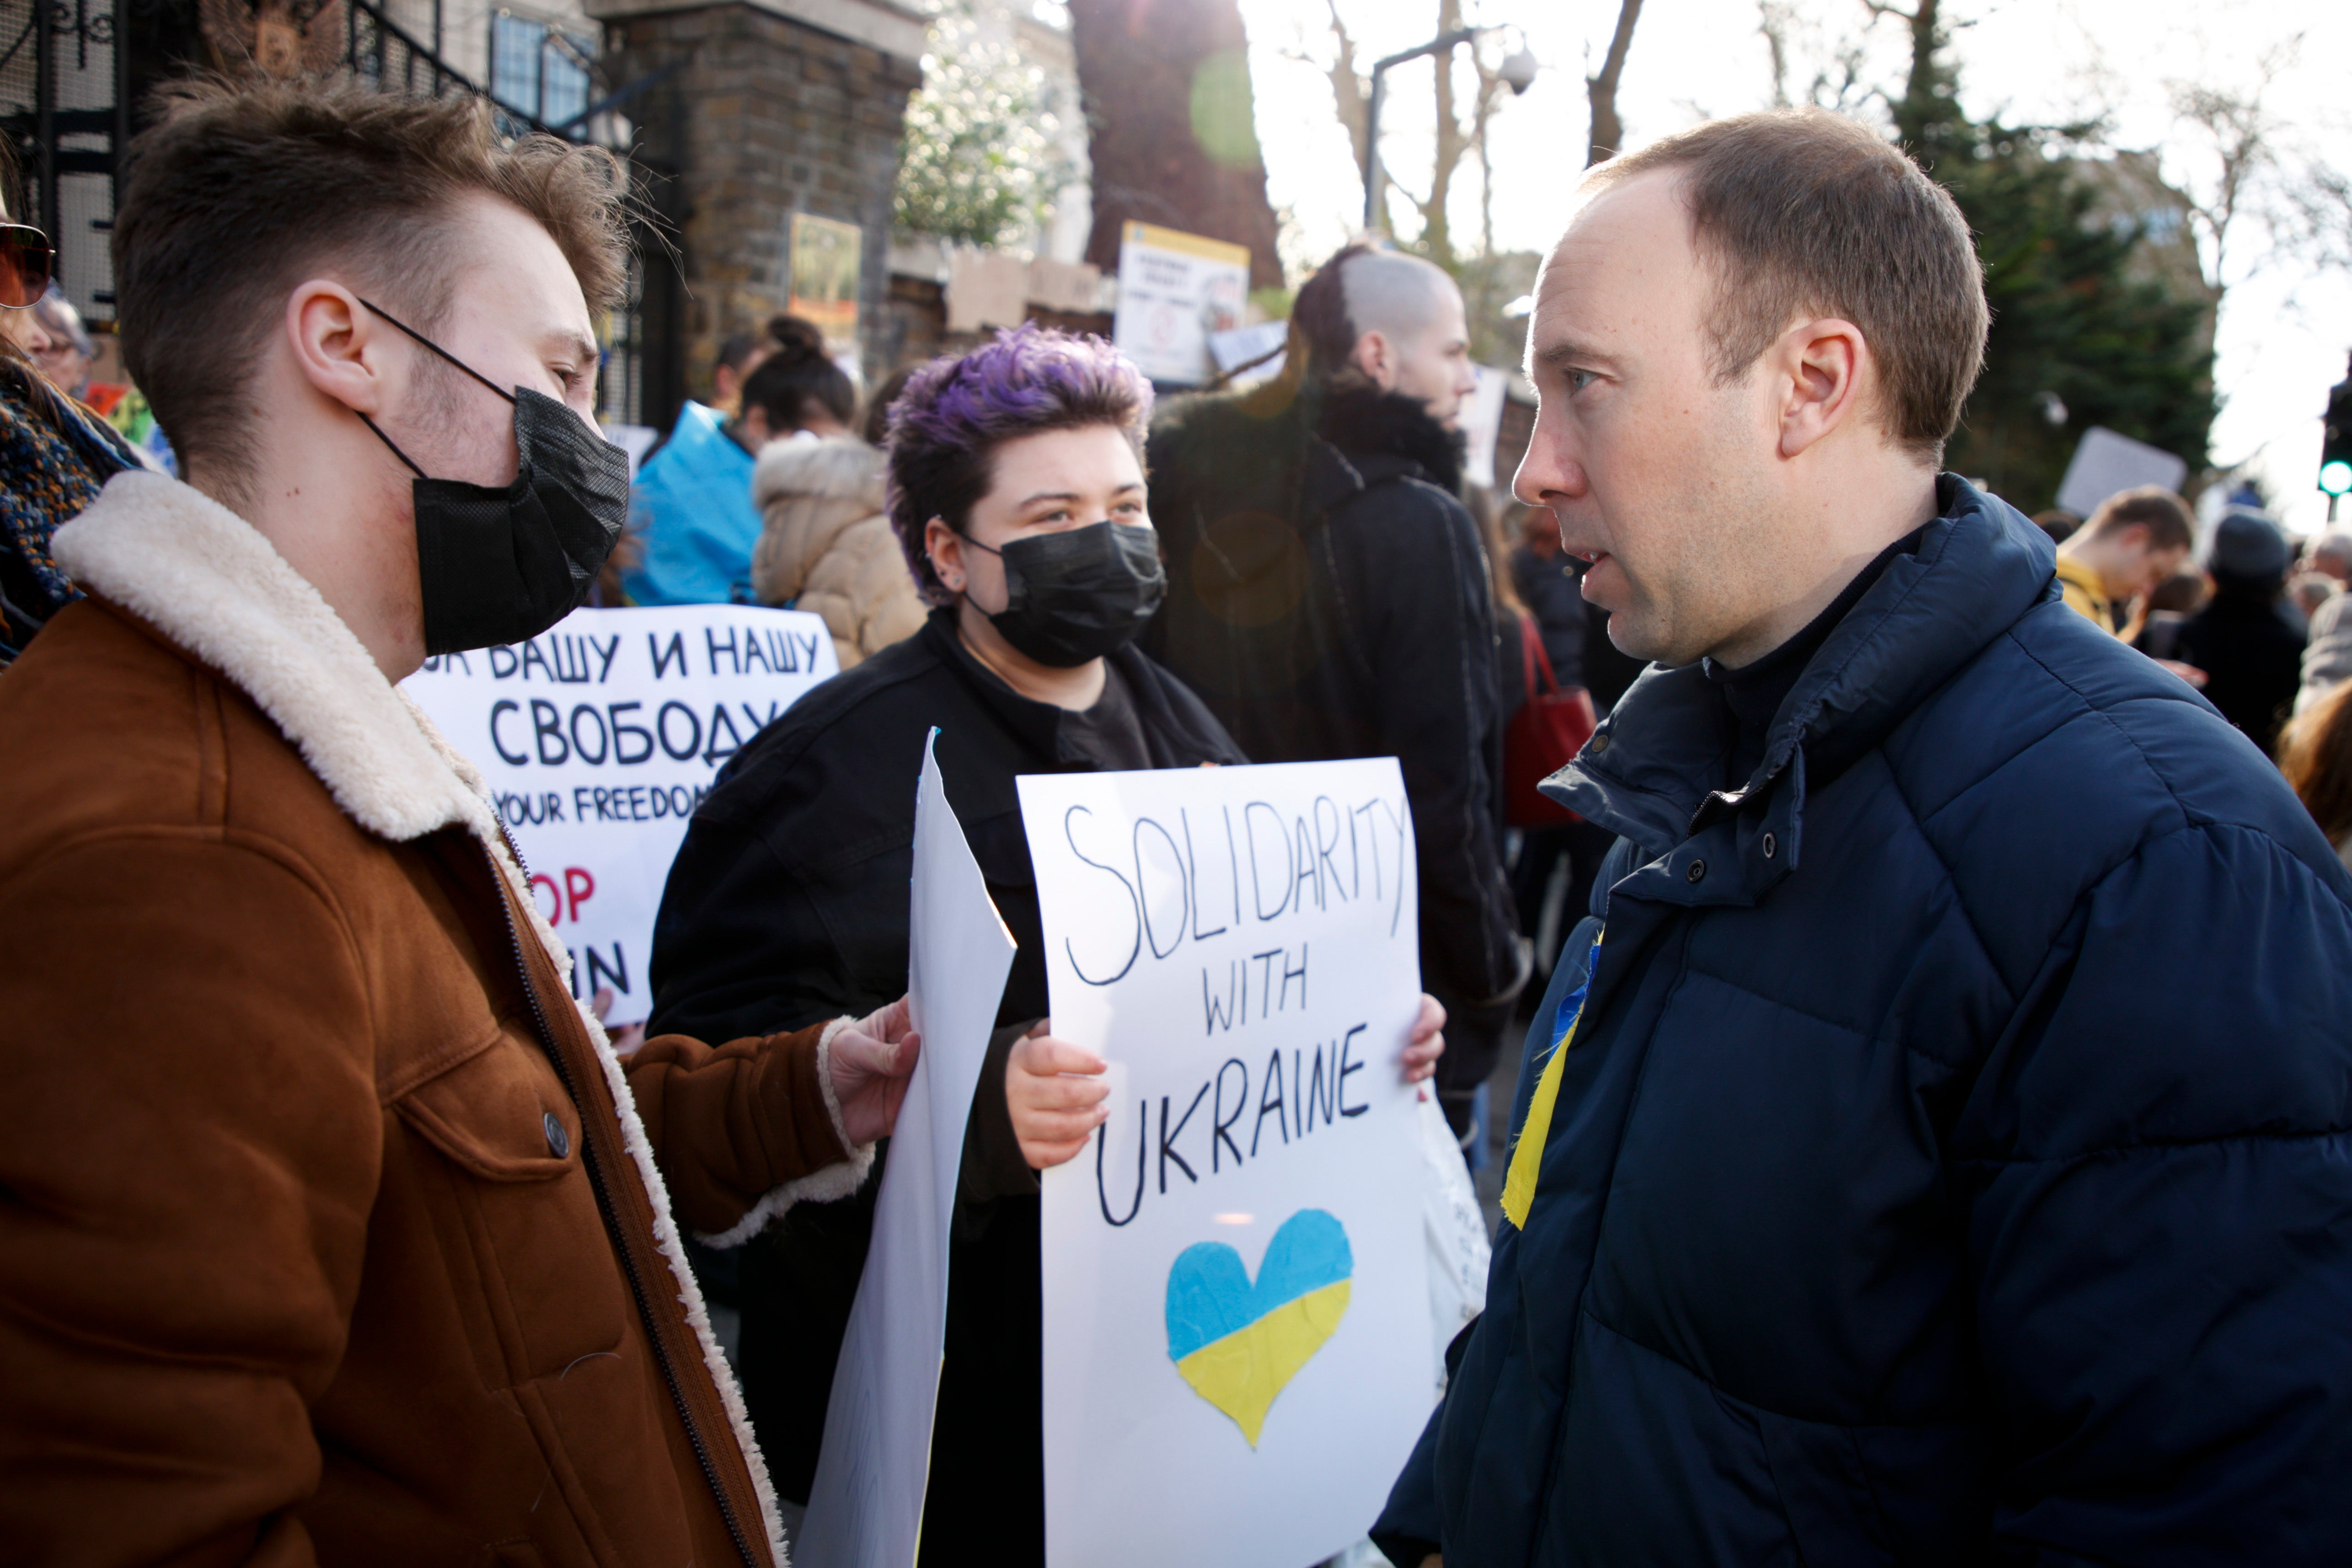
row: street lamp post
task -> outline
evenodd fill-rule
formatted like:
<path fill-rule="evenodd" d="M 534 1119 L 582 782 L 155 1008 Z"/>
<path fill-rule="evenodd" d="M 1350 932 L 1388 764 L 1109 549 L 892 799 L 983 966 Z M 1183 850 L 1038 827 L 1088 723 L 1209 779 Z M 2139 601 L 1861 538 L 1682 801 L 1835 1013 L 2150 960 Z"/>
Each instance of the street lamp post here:
<path fill-rule="evenodd" d="M 1381 58 L 1372 67 L 1366 124 L 1366 177 L 1363 228 L 1369 233 L 1378 227 L 1380 199 L 1384 180 L 1379 148 L 1380 121 L 1385 91 L 1385 75 L 1391 68 L 1429 56 L 1449 53 L 1454 48 L 1498 29 L 1490 26 L 1457 29 L 1416 47 Z M 1496 73 L 1516 96 L 1525 94 L 1540 67 L 1532 52 L 1523 46 L 1502 63 Z"/>

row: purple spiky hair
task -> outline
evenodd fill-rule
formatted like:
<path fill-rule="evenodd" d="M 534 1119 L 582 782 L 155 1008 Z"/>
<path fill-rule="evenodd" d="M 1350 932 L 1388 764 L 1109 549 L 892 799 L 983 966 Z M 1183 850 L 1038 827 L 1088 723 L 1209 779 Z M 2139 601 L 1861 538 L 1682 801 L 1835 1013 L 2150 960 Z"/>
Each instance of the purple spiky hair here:
<path fill-rule="evenodd" d="M 887 412 L 888 513 L 911 571 L 929 602 L 950 601 L 922 546 L 926 524 L 936 516 L 961 533 L 972 505 L 985 496 L 992 480 L 992 450 L 1008 440 L 1048 431 L 1106 425 L 1120 430 L 1140 455 L 1153 394 L 1149 380 L 1107 340 L 1026 324 L 997 332 L 993 341 L 960 357 L 941 357 L 917 370 Z"/>

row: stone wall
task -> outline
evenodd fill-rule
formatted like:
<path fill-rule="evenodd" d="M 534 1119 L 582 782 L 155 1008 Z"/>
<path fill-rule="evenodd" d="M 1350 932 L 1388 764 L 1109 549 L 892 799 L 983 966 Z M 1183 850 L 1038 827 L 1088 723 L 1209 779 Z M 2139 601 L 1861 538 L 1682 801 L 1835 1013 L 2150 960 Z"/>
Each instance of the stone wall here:
<path fill-rule="evenodd" d="M 887 255 L 891 204 L 905 103 L 921 79 L 917 56 L 820 28 L 761 5 L 734 4 L 616 16 L 625 6 L 607 0 L 589 7 L 607 23 L 606 49 L 613 79 L 625 84 L 666 72 L 627 107 L 637 125 L 635 160 L 656 174 L 649 193 L 676 228 L 680 302 L 678 344 L 688 393 L 707 398 L 717 346 L 730 332 L 755 330 L 787 303 L 791 216 L 796 211 L 856 223 L 863 229 L 860 346 L 870 376 L 889 364 Z M 904 16 L 909 25 L 889 35 L 920 47 L 920 23 L 893 6 L 867 8 L 887 22 Z M 646 410 L 647 417 L 666 424 L 672 410 Z"/>

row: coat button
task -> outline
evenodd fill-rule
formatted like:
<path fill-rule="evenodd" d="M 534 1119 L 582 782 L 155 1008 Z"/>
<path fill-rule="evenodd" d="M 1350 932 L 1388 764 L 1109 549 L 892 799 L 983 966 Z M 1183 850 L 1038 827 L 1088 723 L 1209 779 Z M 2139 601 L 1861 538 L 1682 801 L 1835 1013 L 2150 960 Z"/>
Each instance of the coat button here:
<path fill-rule="evenodd" d="M 1700 882 L 1706 874 L 1706 867 L 1705 861 L 1701 859 L 1694 859 L 1689 862 L 1685 873 L 1687 881 L 1693 883 Z"/>
<path fill-rule="evenodd" d="M 1611 738 L 1608 733 L 1604 731 L 1591 737 L 1588 743 L 1586 749 L 1594 756 L 1601 755 L 1607 751 L 1611 743 Z"/>
<path fill-rule="evenodd" d="M 1776 835 L 1768 831 L 1762 835 L 1760 847 L 1764 858 L 1770 860 L 1775 856 L 1777 846 Z"/>
<path fill-rule="evenodd" d="M 569 1134 L 562 1123 L 552 1111 L 543 1113 L 542 1124 L 549 1148 L 554 1157 L 561 1159 L 568 1156 L 570 1145 Z"/>

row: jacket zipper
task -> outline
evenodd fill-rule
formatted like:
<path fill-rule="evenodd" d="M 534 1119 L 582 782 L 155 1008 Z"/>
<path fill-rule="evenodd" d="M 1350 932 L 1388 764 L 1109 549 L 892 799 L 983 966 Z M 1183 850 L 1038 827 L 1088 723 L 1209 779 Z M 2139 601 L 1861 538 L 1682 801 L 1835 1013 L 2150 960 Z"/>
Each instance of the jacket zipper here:
<path fill-rule="evenodd" d="M 687 1434 L 730 1533 L 747 1568 L 760 1568 L 760 1563 L 719 1476 L 706 1440 L 690 1408 L 655 1316 L 635 1255 L 625 1235 L 586 1130 L 589 1112 L 553 1040 L 552 1031 L 531 978 L 511 903 L 499 869 L 486 849 L 516 965 L 543 1050 L 566 1092 L 583 1117 L 583 1165 L 634 1297 L 640 1318 Z M 499 829 L 519 867 L 527 865 L 501 821 Z"/>

